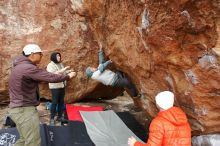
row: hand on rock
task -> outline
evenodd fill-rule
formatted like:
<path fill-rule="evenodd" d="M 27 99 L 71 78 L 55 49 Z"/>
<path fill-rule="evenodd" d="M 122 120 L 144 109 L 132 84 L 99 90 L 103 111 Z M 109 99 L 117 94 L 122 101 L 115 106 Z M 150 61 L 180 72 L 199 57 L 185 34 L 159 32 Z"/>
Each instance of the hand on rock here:
<path fill-rule="evenodd" d="M 99 51 L 100 51 L 104 50 L 102 49 L 102 45 L 99 41 L 98 45 L 99 43 Z"/>

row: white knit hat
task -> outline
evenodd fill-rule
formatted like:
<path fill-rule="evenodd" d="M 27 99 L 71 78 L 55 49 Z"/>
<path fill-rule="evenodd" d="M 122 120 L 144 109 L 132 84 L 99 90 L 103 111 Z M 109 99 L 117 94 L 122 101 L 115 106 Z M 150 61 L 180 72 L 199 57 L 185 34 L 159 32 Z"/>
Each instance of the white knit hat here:
<path fill-rule="evenodd" d="M 156 102 L 157 105 L 163 109 L 166 110 L 172 107 L 173 107 L 174 101 L 174 94 L 172 92 L 168 91 L 164 91 L 159 93 L 158 93 L 155 98 Z"/>
<path fill-rule="evenodd" d="M 35 44 L 27 44 L 23 49 L 24 54 L 26 55 L 30 55 L 31 53 L 35 53 L 42 52 L 41 48 L 37 45 Z"/>

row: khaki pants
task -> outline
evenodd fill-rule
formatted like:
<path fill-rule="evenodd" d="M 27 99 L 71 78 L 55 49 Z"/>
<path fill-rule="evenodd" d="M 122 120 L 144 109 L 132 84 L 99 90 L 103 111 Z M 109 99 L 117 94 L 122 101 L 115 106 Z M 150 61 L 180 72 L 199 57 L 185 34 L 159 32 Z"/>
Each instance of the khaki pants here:
<path fill-rule="evenodd" d="M 16 127 L 19 133 L 20 137 L 16 142 L 14 146 L 40 146 L 41 142 L 40 133 L 40 125 L 39 116 L 36 107 L 32 106 L 30 107 L 23 107 L 13 108 L 9 110 L 9 114 L 12 120 L 16 123 Z"/>

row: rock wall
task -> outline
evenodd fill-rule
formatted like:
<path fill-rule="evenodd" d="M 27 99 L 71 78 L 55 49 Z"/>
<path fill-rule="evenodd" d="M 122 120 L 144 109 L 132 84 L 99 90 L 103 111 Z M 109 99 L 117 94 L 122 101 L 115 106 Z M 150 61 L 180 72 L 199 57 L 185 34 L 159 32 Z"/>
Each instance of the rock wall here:
<path fill-rule="evenodd" d="M 97 56 L 98 46 L 98 42 L 102 43 L 106 56 L 114 62 L 111 68 L 123 71 L 132 81 L 143 95 L 140 102 L 147 116 L 153 117 L 157 114 L 154 98 L 157 93 L 164 90 L 170 90 L 174 92 L 176 96 L 175 104 L 180 107 L 187 113 L 194 135 L 220 132 L 220 123 L 218 119 L 220 118 L 220 68 L 219 64 L 220 46 L 220 22 L 219 18 L 220 4 L 219 0 L 204 0 L 200 1 L 188 0 L 99 0 L 64 0 L 61 2 L 58 0 L 38 0 L 37 2 L 33 0 L 2 0 L 0 3 L 0 32 L 1 37 L 0 62 L 1 67 L 0 96 L 2 101 L 8 98 L 8 77 L 10 73 L 11 62 L 14 57 L 22 51 L 22 47 L 27 43 L 34 42 L 38 44 L 45 50 L 43 59 L 40 67 L 45 68 L 49 60 L 50 52 L 56 50 L 61 52 L 64 64 L 69 65 L 77 72 L 77 77 L 68 83 L 69 85 L 67 91 L 68 102 L 72 102 L 86 97 L 93 98 L 112 98 L 121 93 L 121 90 L 112 89 L 99 84 L 87 78 L 84 73 L 86 66 L 97 66 L 98 60 Z M 41 92 L 43 96 L 50 96 L 46 84 L 41 87 Z"/>

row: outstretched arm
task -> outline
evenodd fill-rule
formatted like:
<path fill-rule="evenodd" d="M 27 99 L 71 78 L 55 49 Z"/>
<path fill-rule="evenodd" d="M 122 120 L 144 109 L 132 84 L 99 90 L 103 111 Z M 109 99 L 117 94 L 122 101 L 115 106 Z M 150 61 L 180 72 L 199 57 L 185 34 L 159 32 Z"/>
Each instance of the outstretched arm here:
<path fill-rule="evenodd" d="M 99 64 L 103 64 L 105 62 L 104 58 L 104 54 L 102 48 L 100 46 L 99 52 L 98 56 L 99 54 Z"/>
<path fill-rule="evenodd" d="M 57 74 L 66 72 L 70 67 L 71 66 L 67 66 L 63 68 L 62 69 L 55 72 L 53 72 Z"/>

